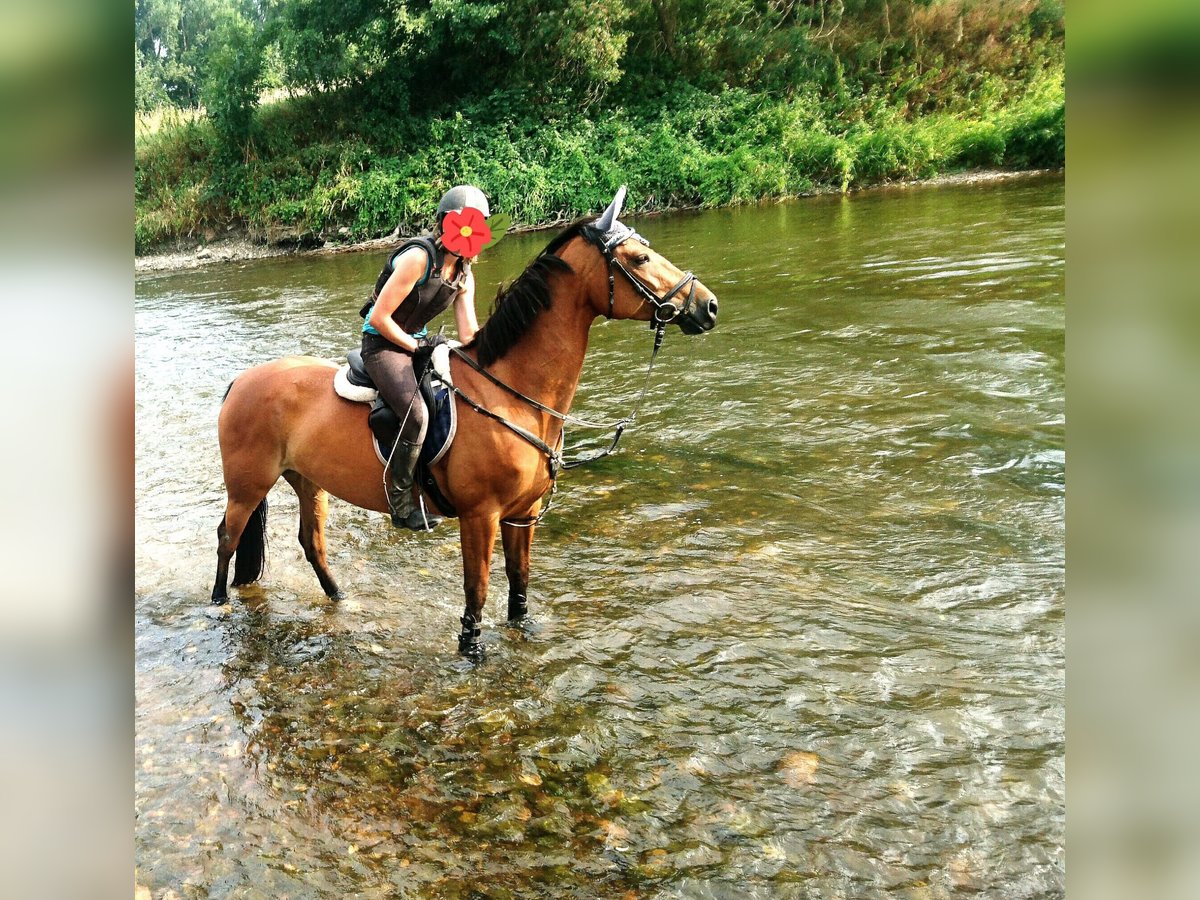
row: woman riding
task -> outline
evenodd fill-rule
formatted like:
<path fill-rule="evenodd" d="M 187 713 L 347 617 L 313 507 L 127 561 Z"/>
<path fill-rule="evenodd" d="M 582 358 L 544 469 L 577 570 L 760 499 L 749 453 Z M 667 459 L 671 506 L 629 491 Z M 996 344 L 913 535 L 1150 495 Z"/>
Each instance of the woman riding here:
<path fill-rule="evenodd" d="M 436 234 L 410 239 L 388 257 L 363 314 L 364 318 L 361 353 L 365 367 L 383 398 L 401 419 L 402 429 L 390 462 L 390 476 L 385 478 L 393 526 L 425 531 L 442 520 L 417 508 L 413 490 L 414 472 L 427 428 L 428 413 L 419 393 L 412 355 L 418 348 L 442 342 L 440 335 L 428 336 L 426 324 L 454 304 L 459 341 L 470 343 L 478 327 L 474 304 L 475 281 L 470 267 L 480 243 L 462 239 L 470 236 L 471 227 L 461 226 L 451 242 L 459 252 L 452 252 L 443 242 L 446 216 L 472 208 L 486 217 L 491 213 L 484 193 L 472 185 L 458 185 L 445 192 L 438 205 Z"/>

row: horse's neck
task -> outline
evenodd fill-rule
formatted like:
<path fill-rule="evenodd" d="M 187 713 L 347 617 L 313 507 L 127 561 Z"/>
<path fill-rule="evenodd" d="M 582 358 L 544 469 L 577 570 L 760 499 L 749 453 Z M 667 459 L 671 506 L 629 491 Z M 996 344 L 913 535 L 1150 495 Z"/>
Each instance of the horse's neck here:
<path fill-rule="evenodd" d="M 496 376 L 520 392 L 552 408 L 565 413 L 569 410 L 579 384 L 588 342 L 589 329 L 596 316 L 583 301 L 577 277 L 566 276 L 558 279 L 550 308 L 539 314 L 526 332 L 491 369 Z"/>

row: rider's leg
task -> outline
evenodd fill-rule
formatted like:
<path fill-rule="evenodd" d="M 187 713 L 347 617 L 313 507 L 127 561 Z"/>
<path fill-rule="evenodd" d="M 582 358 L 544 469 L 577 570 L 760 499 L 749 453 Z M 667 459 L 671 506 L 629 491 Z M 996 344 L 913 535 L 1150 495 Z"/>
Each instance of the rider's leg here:
<path fill-rule="evenodd" d="M 441 521 L 440 517 L 422 513 L 413 495 L 413 481 L 414 471 L 427 428 L 427 410 L 419 394 L 411 356 L 397 348 L 364 353 L 364 365 L 383 398 L 401 420 L 401 432 L 390 462 L 389 475 L 385 482 L 394 526 L 422 530 L 433 527 Z"/>

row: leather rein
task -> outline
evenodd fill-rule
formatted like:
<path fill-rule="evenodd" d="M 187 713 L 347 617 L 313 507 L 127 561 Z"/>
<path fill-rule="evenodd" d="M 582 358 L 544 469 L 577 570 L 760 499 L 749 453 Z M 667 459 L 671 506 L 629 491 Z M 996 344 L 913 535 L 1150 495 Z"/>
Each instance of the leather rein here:
<path fill-rule="evenodd" d="M 692 272 L 688 272 L 661 298 L 615 258 L 615 249 L 628 240 L 635 239 L 649 247 L 649 242 L 636 232 L 628 231 L 607 242 L 595 231 L 584 231 L 585 238 L 600 250 L 606 260 L 609 286 L 609 306 L 606 318 L 613 319 L 615 299 L 615 269 L 619 269 L 640 296 L 655 307 L 650 326 L 654 332 L 653 346 L 642 388 L 629 414 L 612 423 L 595 423 L 556 410 L 525 394 L 498 378 L 457 346 L 450 349 L 470 367 L 495 385 L 505 390 L 535 409 L 561 421 L 563 425 L 556 448 L 550 445 L 535 434 L 488 409 L 452 384 L 449 389 L 475 411 L 501 424 L 535 447 L 547 457 L 551 482 L 548 494 L 550 498 L 537 517 L 529 517 L 525 520 L 502 520 L 507 524 L 522 527 L 531 527 L 541 522 L 552 506 L 559 470 L 579 467 L 606 457 L 615 451 L 626 428 L 635 421 L 647 391 L 655 362 L 665 337 L 665 328 L 695 302 L 696 278 Z M 615 431 L 609 446 L 594 453 L 568 460 L 563 458 L 566 424 L 584 428 Z M 670 302 L 685 289 L 689 288 L 687 298 L 679 307 Z"/>

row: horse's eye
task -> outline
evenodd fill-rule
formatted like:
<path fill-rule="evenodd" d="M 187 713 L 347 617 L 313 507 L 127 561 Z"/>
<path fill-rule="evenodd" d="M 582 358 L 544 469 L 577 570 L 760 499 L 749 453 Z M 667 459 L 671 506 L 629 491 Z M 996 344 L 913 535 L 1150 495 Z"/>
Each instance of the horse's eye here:
<path fill-rule="evenodd" d="M 644 255 L 635 256 L 634 263 L 635 266 L 640 266 L 648 263 L 650 259 L 648 255 Z"/>

